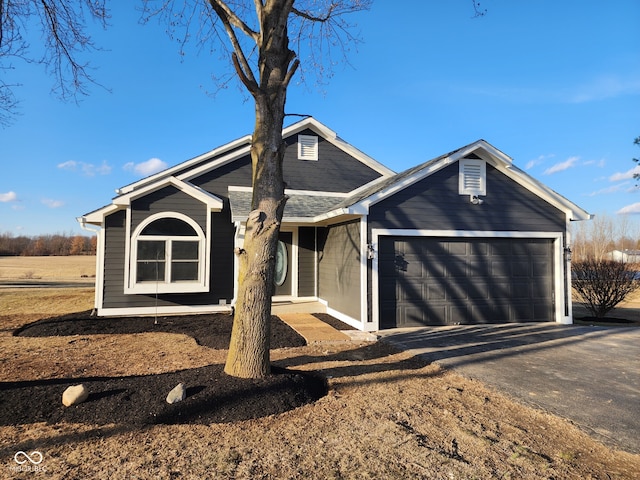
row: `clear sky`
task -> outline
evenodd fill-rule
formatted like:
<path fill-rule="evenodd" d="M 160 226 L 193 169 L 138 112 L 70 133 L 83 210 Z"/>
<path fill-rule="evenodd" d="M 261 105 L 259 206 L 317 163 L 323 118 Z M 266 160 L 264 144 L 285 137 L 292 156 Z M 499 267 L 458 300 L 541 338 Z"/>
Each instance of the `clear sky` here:
<path fill-rule="evenodd" d="M 632 144 L 640 132 L 640 6 L 639 0 L 586 1 L 582 0 L 483 0 L 486 16 L 474 19 L 470 0 L 376 0 L 371 11 L 352 16 L 365 42 L 349 54 L 350 66 L 338 66 L 327 85 L 291 85 L 286 112 L 312 115 L 347 141 L 397 172 L 482 138 L 514 159 L 515 164 L 591 213 L 614 215 L 625 211 L 640 219 L 640 198 L 633 177 L 633 157 L 640 158 L 640 148 Z M 0 232 L 13 234 L 82 233 L 75 218 L 111 202 L 116 189 L 167 166 L 173 166 L 253 131 L 253 104 L 234 86 L 216 93 L 211 75 L 230 71 L 218 54 L 198 53 L 194 47 L 181 59 L 178 44 L 167 37 L 163 24 L 139 25 L 135 2 L 111 2 L 111 28 L 95 32 L 94 40 L 105 50 L 91 56 L 95 78 L 112 92 L 94 86 L 79 104 L 63 103 L 49 94 L 53 84 L 41 67 L 16 63 L 10 79 L 24 84 L 14 92 L 22 102 L 19 115 L 12 126 L 0 130 Z"/>

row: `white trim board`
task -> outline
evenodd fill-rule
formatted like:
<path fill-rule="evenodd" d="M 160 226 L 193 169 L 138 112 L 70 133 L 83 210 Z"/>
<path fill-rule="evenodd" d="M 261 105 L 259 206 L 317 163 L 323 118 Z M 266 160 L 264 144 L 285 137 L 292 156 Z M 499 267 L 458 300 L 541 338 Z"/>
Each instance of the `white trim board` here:
<path fill-rule="evenodd" d="M 98 316 L 131 316 L 176 315 L 184 315 L 194 313 L 229 313 L 232 308 L 230 303 L 225 305 L 213 305 L 191 306 L 187 305 L 165 306 L 110 308 L 98 308 Z"/>
<path fill-rule="evenodd" d="M 378 331 L 380 326 L 378 261 L 379 255 L 379 237 L 384 236 L 441 237 L 450 238 L 512 238 L 517 239 L 536 238 L 553 240 L 553 277 L 555 303 L 554 312 L 556 323 L 567 324 L 572 324 L 572 314 L 569 308 L 568 315 L 564 316 L 565 308 L 564 290 L 565 286 L 563 258 L 563 232 L 510 231 L 480 231 L 446 230 L 396 229 L 373 229 L 372 231 L 372 243 L 375 253 L 372 263 L 372 312 L 373 328 Z"/>

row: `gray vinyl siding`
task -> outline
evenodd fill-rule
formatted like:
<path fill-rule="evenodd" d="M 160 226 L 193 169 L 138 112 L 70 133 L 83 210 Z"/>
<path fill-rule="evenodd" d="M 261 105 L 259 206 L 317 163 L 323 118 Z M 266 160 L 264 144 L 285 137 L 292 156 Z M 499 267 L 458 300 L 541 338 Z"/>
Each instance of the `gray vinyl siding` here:
<path fill-rule="evenodd" d="M 338 192 L 349 192 L 381 176 L 381 174 L 339 149 L 319 136 L 319 157 L 318 161 L 298 160 L 297 134 L 284 140 L 287 144 L 283 164 L 283 174 L 287 189 Z M 251 186 L 251 157 L 247 155 L 230 163 L 190 180 L 190 182 L 220 197 L 227 197 L 227 186 Z M 306 135 L 315 135 L 312 131 L 308 130 L 300 133 Z"/>
<path fill-rule="evenodd" d="M 246 156 L 189 180 L 189 182 L 223 199 L 228 199 L 228 186 L 236 186 L 251 187 L 252 169 L 250 155 Z"/>
<path fill-rule="evenodd" d="M 207 209 L 204 204 L 185 193 L 172 186 L 168 186 L 153 192 L 131 202 L 131 232 L 133 233 L 140 223 L 147 219 L 151 215 L 164 212 L 177 212 L 185 215 L 196 221 L 202 230 L 206 232 L 206 221 Z"/>
<path fill-rule="evenodd" d="M 298 135 L 296 134 L 284 140 L 287 144 L 283 165 L 284 178 L 287 188 L 297 190 L 310 190 L 336 192 L 349 192 L 381 176 L 381 174 L 346 153 L 321 137 L 318 142 L 318 160 L 299 160 L 297 143 Z M 299 133 L 303 135 L 318 136 L 312 130 L 306 130 Z"/>
<path fill-rule="evenodd" d="M 300 227 L 298 231 L 298 296 L 303 297 L 312 296 L 316 296 L 316 280 L 315 253 L 316 243 L 315 233 L 316 229 L 313 227 Z"/>
<path fill-rule="evenodd" d="M 358 320 L 360 319 L 360 254 L 359 250 L 360 244 L 360 228 L 359 221 L 356 221 L 323 228 L 318 230 L 319 270 L 319 297 L 327 302 L 329 307 Z"/>
<path fill-rule="evenodd" d="M 105 217 L 105 239 L 104 262 L 103 308 L 107 308 L 112 307 L 118 304 L 118 300 L 123 296 L 124 286 L 125 267 L 129 264 L 125 259 L 126 227 L 126 213 L 123 209 Z"/>
<path fill-rule="evenodd" d="M 487 189 L 481 205 L 470 204 L 469 195 L 458 195 L 458 180 L 459 166 L 455 163 L 410 186 L 398 193 L 372 206 L 369 217 L 369 228 L 402 229 L 462 230 L 503 231 L 557 231 L 564 232 L 566 224 L 565 214 L 504 175 L 488 164 L 486 169 Z"/>

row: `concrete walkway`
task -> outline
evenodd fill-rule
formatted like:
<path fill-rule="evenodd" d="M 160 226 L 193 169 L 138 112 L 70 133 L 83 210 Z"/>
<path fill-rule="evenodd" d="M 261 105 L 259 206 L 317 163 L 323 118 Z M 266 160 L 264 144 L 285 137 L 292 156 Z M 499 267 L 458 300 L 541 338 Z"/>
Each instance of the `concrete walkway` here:
<path fill-rule="evenodd" d="M 351 337 L 323 322 L 309 313 L 279 313 L 278 317 L 306 339 L 307 344 L 334 343 L 351 342 Z"/>
<path fill-rule="evenodd" d="M 480 381 L 526 403 L 570 420 L 607 445 L 634 453 L 640 453 L 640 328 L 628 327 L 598 327 L 541 323 L 527 324 L 483 325 L 386 330 L 378 332 L 383 340 L 466 376 Z"/>

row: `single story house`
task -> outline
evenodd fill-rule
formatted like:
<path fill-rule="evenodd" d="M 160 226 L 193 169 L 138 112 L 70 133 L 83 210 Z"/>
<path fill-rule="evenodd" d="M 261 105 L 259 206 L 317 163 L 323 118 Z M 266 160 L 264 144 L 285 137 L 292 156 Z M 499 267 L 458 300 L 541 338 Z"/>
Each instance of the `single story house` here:
<path fill-rule="evenodd" d="M 634 250 L 626 249 L 621 251 L 619 250 L 614 250 L 608 253 L 607 257 L 612 260 L 625 263 L 640 263 L 640 250 Z"/>
<path fill-rule="evenodd" d="M 510 157 L 482 139 L 397 174 L 340 138 L 337 134 L 313 118 L 306 118 L 282 130 L 287 147 L 283 165 L 288 197 L 281 228 L 274 300 L 306 300 L 323 302 L 331 315 L 363 331 L 411 326 L 544 321 L 571 323 L 569 222 L 590 219 L 590 214 L 516 167 Z M 241 245 L 251 200 L 250 135 L 119 189 L 112 203 L 78 218 L 80 224 L 99 226 L 95 308 L 100 316 L 228 311 L 235 300 L 237 267 L 233 248 Z"/>

